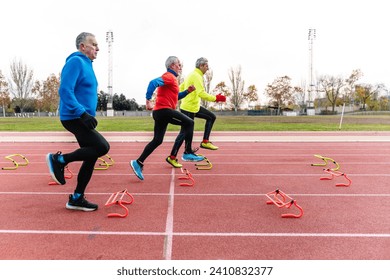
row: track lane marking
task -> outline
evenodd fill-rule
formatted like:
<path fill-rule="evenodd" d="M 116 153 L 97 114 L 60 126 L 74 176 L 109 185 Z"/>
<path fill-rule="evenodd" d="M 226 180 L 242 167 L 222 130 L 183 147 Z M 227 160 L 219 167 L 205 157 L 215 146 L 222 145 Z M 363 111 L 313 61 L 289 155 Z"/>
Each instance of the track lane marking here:
<path fill-rule="evenodd" d="M 168 206 L 166 222 L 165 234 L 164 247 L 164 258 L 167 260 L 171 260 L 172 256 L 173 236 L 173 220 L 174 214 L 173 216 L 174 206 L 174 198 L 175 192 L 174 194 L 175 184 L 175 172 L 174 168 L 172 168 L 171 175 L 170 187 L 169 191 Z"/>
<path fill-rule="evenodd" d="M 170 232 L 171 237 L 176 236 L 189 236 L 200 237 L 204 236 L 209 237 L 330 237 L 335 238 L 339 237 L 348 238 L 390 238 L 390 233 L 257 233 L 245 232 L 239 233 L 227 232 L 229 233 L 217 232 Z M 66 235 L 114 235 L 137 236 L 167 236 L 167 232 L 142 232 L 120 231 L 79 231 L 49 230 L 13 230 L 0 230 L 0 234 L 43 234 Z M 167 252 L 171 257 L 171 252 Z"/>

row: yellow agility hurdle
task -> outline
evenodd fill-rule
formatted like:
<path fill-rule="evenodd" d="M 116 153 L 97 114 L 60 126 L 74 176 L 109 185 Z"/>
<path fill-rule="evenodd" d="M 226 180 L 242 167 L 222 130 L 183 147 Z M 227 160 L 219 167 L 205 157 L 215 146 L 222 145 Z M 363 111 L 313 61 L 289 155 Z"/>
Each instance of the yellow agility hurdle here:
<path fill-rule="evenodd" d="M 15 165 L 12 167 L 2 167 L 2 170 L 14 170 L 18 168 L 20 166 L 27 166 L 29 162 L 27 158 L 24 156 L 20 154 L 10 154 L 12 155 L 5 156 L 5 158 L 11 161 Z M 20 157 L 25 161 L 23 162 L 18 162 L 12 157 Z"/>
<path fill-rule="evenodd" d="M 195 164 L 197 170 L 208 170 L 212 169 L 212 163 L 210 161 L 207 157 L 204 157 L 204 159 L 205 163 L 201 163 L 201 162 Z M 200 156 L 202 156 L 201 154 Z"/>
<path fill-rule="evenodd" d="M 322 156 L 317 154 L 314 156 L 324 161 L 322 162 L 324 163 L 314 163 L 310 165 L 313 166 L 327 166 L 329 161 L 331 161 L 334 165 L 335 163 L 335 167 L 329 170 L 335 171 L 339 170 L 340 166 L 336 161 L 331 158 Z"/>
<path fill-rule="evenodd" d="M 102 157 L 99 157 L 98 160 L 102 162 L 98 163 L 100 164 L 98 165 L 102 167 L 96 167 L 93 169 L 98 170 L 105 170 L 107 169 L 114 164 L 114 160 L 113 160 L 108 154 L 104 156 L 111 162 L 109 162 Z"/>

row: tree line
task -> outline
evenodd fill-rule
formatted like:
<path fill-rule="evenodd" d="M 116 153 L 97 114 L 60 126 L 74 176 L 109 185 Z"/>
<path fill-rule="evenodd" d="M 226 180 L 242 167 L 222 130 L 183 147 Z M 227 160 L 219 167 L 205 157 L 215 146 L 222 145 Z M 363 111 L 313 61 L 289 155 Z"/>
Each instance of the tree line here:
<path fill-rule="evenodd" d="M 303 81 L 300 86 L 292 85 L 291 78 L 287 75 L 276 78 L 264 88 L 264 94 L 269 100 L 266 106 L 276 108 L 280 114 L 283 109 L 303 111 L 307 106 L 307 99 L 314 102 L 314 107 L 320 107 L 331 113 L 335 113 L 335 108 L 340 105 L 359 104 L 362 110 L 389 110 L 388 89 L 382 84 L 376 84 L 358 83 L 363 76 L 363 72 L 359 69 L 355 69 L 346 79 L 340 76 L 324 75 L 317 77 L 314 85 L 307 86 Z M 34 72 L 20 60 L 14 59 L 10 66 L 10 76 L 7 80 L 0 69 L 0 105 L 4 111 L 17 113 L 28 112 L 57 112 L 59 100 L 58 90 L 60 83 L 60 75 L 51 74 L 44 80 L 34 80 Z M 202 100 L 202 106 L 217 110 L 232 110 L 237 111 L 243 108 L 260 109 L 258 91 L 255 85 L 245 86 L 241 66 L 230 68 L 228 72 L 229 84 L 221 81 L 212 89 L 211 84 L 213 78 L 213 72 L 211 68 L 204 76 L 204 82 L 205 90 L 211 94 L 221 93 L 227 97 L 227 102 L 222 104 L 212 103 Z M 111 101 L 108 92 L 99 91 L 97 111 L 107 111 L 107 106 L 110 102 L 115 111 L 127 111 L 143 110 L 145 107 L 138 104 L 134 98 L 128 100 L 123 93 L 113 95 Z M 184 77 L 178 76 L 179 83 L 183 81 Z"/>
<path fill-rule="evenodd" d="M 60 75 L 51 74 L 44 80 L 34 80 L 34 71 L 26 65 L 20 60 L 14 59 L 10 66 L 10 76 L 7 80 L 0 69 L 0 105 L 3 109 L 3 111 L 19 113 L 28 112 L 57 112 L 59 100 L 58 90 L 60 83 Z M 206 91 L 215 94 L 221 93 L 225 95 L 229 101 L 221 107 L 215 109 L 222 109 L 239 110 L 245 101 L 249 103 L 258 101 L 257 89 L 255 85 L 251 85 L 244 90 L 245 81 L 241 77 L 241 67 L 229 70 L 230 87 L 223 82 L 218 83 L 216 87 L 211 90 L 211 82 L 214 74 L 210 69 L 205 75 L 205 85 Z M 111 102 L 114 110 L 118 111 L 129 110 L 131 111 L 144 109 L 144 106 L 140 106 L 134 98 L 128 99 L 123 93 L 119 94 L 115 93 L 112 97 Z M 105 111 L 110 100 L 109 94 L 101 90 L 98 94 L 98 102 L 97 111 Z M 210 107 L 211 105 L 204 101 L 203 106 Z M 178 77 L 179 82 L 184 81 L 184 77 Z"/>

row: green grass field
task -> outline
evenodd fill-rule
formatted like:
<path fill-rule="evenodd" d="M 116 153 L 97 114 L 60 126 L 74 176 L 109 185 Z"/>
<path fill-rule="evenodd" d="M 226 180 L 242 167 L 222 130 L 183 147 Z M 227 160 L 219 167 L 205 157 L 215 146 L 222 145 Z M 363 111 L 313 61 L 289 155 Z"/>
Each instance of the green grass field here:
<path fill-rule="evenodd" d="M 284 116 L 217 116 L 217 120 L 213 129 L 215 131 L 339 131 L 341 116 L 294 116 L 290 117 Z M 0 131 L 64 131 L 58 117 L 44 117 L 24 118 L 0 117 Z M 99 122 L 98 131 L 153 131 L 153 119 L 150 117 L 138 117 L 97 117 Z M 348 115 L 343 117 L 341 128 L 342 131 L 390 131 L 390 116 L 386 115 L 380 116 L 350 116 Z M 195 119 L 195 131 L 203 131 L 204 121 L 199 119 Z M 178 130 L 178 126 L 169 125 L 168 130 L 173 131 Z"/>

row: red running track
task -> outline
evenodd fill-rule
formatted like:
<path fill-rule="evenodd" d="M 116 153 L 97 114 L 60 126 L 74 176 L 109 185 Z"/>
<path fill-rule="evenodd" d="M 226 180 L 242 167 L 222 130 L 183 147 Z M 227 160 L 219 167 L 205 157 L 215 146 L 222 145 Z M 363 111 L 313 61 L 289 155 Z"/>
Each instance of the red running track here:
<path fill-rule="evenodd" d="M 69 194 L 74 190 L 76 178 L 70 178 L 64 186 L 51 185 L 45 160 L 46 153 L 61 150 L 65 153 L 77 147 L 75 143 L 63 142 L 4 142 L 0 143 L 0 167 L 9 167 L 13 164 L 4 157 L 10 154 L 23 154 L 30 163 L 13 170 L 0 170 L 0 260 L 40 260 L 44 259 L 75 260 L 219 260 L 223 259 L 238 260 L 386 260 L 390 259 L 390 221 L 389 158 L 390 142 L 238 142 L 234 140 L 215 143 L 221 148 L 216 151 L 199 151 L 209 158 L 213 165 L 211 170 L 196 170 L 194 163 L 184 163 L 184 167 L 190 171 L 195 181 L 194 187 L 181 187 L 178 177 L 182 176 L 180 169 L 173 169 L 164 161 L 171 148 L 172 142 L 165 142 L 147 159 L 144 171 L 145 181 L 138 180 L 129 168 L 129 161 L 136 158 L 144 148 L 145 142 L 112 142 L 109 154 L 115 163 L 106 170 L 96 170 L 87 190 L 86 198 L 99 204 L 100 210 L 88 213 L 66 210 L 65 205 Z M 303 217 L 296 219 L 281 218 L 281 214 L 297 211 L 266 204 L 267 198 L 265 194 L 278 188 L 293 198 L 304 210 Z M 350 187 L 335 187 L 336 182 L 344 182 L 342 176 L 326 182 L 319 179 L 326 175 L 321 166 L 310 166 L 321 162 L 314 154 L 319 154 L 336 160 L 345 174 L 353 181 Z M 122 210 L 117 206 L 103 207 L 110 194 L 127 189 L 134 197 L 134 204 L 128 205 L 129 215 L 125 218 L 108 218 L 106 214 Z M 80 163 L 72 163 L 69 168 L 76 174 Z"/>

